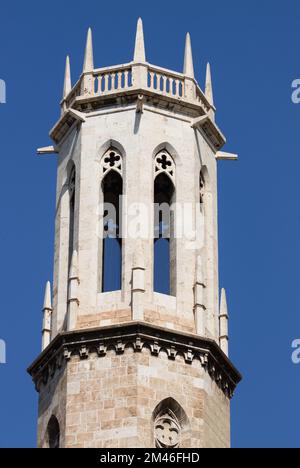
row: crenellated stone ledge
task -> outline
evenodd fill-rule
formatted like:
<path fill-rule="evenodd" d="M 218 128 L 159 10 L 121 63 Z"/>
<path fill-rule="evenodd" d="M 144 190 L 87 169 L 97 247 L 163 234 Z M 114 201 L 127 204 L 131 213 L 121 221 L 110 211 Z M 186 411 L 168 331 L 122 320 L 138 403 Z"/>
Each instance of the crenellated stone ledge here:
<path fill-rule="evenodd" d="M 53 378 L 56 372 L 75 356 L 79 356 L 82 359 L 88 359 L 91 353 L 95 353 L 101 358 L 105 357 L 108 350 L 114 350 L 116 354 L 123 354 L 129 346 L 133 348 L 134 352 L 141 352 L 145 347 L 153 355 L 158 357 L 162 351 L 167 352 L 169 360 L 176 360 L 177 355 L 183 355 L 186 365 L 191 365 L 195 359 L 199 359 L 202 366 L 205 370 L 222 390 L 227 397 L 232 398 L 235 389 L 242 377 L 214 340 L 166 329 L 139 322 L 130 322 L 130 323 L 101 328 L 60 333 L 27 370 L 32 378 L 39 393 L 42 384 L 46 385 L 49 380 Z"/>

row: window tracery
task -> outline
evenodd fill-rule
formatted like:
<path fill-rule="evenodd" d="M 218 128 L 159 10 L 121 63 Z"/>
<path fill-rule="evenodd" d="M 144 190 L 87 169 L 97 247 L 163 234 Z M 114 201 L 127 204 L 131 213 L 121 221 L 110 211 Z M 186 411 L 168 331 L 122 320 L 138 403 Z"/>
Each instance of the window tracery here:
<path fill-rule="evenodd" d="M 109 171 L 113 170 L 117 172 L 121 175 L 122 175 L 122 157 L 120 153 L 114 148 L 110 148 L 105 154 L 102 159 L 101 163 L 103 176 L 105 176 Z"/>
<path fill-rule="evenodd" d="M 173 159 L 167 151 L 161 151 L 156 155 L 155 160 L 155 177 L 156 177 L 162 173 L 166 173 L 171 179 L 174 184 L 175 180 L 175 164 Z"/>

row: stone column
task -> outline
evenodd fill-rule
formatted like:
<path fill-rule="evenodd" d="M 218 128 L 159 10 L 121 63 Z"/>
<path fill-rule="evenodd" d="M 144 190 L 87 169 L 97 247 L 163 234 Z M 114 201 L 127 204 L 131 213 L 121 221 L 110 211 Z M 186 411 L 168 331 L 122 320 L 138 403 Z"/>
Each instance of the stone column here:
<path fill-rule="evenodd" d="M 195 321 L 196 333 L 200 336 L 204 337 L 206 334 L 206 308 L 204 304 L 204 296 L 205 288 L 203 274 L 203 268 L 202 259 L 200 254 L 197 259 L 196 279 L 195 288 L 194 286 L 195 302 L 194 310 L 195 316 Z"/>
<path fill-rule="evenodd" d="M 74 250 L 72 258 L 69 278 L 68 291 L 68 305 L 67 326 L 67 330 L 70 331 L 76 328 L 77 317 L 79 304 L 78 293 L 79 280 L 78 271 L 78 257 L 77 252 L 78 251 Z"/>
<path fill-rule="evenodd" d="M 138 241 L 137 248 L 134 256 L 134 260 L 132 272 L 132 319 L 135 321 L 139 321 L 143 320 L 144 316 L 144 305 L 145 283 L 145 267 L 143 251 L 141 241 Z"/>

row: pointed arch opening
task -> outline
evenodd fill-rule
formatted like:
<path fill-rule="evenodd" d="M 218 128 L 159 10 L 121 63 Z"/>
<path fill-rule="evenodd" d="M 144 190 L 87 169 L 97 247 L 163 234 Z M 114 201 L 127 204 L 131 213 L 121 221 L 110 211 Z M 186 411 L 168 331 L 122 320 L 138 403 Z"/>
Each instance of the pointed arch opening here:
<path fill-rule="evenodd" d="M 175 165 L 173 159 L 166 151 L 162 151 L 156 156 L 155 161 L 154 196 L 154 291 L 166 295 L 176 296 L 176 253 L 175 230 L 175 216 L 172 207 L 175 200 Z"/>
<path fill-rule="evenodd" d="M 178 402 L 172 398 L 169 397 L 159 403 L 153 412 L 152 417 L 154 442 L 155 448 L 164 449 L 177 449 L 188 445 L 187 440 L 190 436 L 189 429 L 189 420 L 184 410 Z"/>
<path fill-rule="evenodd" d="M 103 176 L 102 183 L 103 213 L 103 224 L 102 229 L 103 233 L 102 250 L 102 274 L 101 289 L 103 293 L 122 290 L 122 201 L 123 189 L 122 166 L 122 156 L 116 149 L 112 148 L 103 156 L 102 165 Z"/>
<path fill-rule="evenodd" d="M 60 428 L 59 423 L 56 417 L 52 416 L 48 424 L 47 429 L 47 434 L 48 448 L 53 448 L 55 449 L 60 448 Z"/>

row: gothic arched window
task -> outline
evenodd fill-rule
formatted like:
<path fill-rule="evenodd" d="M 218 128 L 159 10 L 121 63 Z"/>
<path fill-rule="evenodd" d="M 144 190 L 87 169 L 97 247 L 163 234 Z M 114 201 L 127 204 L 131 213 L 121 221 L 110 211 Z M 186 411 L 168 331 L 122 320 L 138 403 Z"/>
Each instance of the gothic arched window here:
<path fill-rule="evenodd" d="M 175 164 L 168 152 L 162 151 L 155 158 L 154 202 L 154 291 L 160 293 L 175 296 L 176 292 L 175 280 L 176 276 L 176 249 L 174 233 L 174 214 L 172 209 L 172 205 L 175 195 Z"/>
<path fill-rule="evenodd" d="M 75 203 L 76 181 L 76 171 L 75 166 L 73 166 L 71 171 L 70 172 L 68 184 L 69 200 L 69 242 L 68 265 L 69 269 L 70 267 L 71 261 L 73 253 L 74 247 L 74 231 L 75 209 Z"/>
<path fill-rule="evenodd" d="M 112 148 L 103 156 L 101 163 L 103 178 L 102 183 L 103 205 L 103 222 L 102 267 L 102 292 L 109 292 L 121 290 L 122 286 L 122 231 L 121 227 L 122 217 L 122 197 L 123 191 L 122 168 L 122 155 L 116 150 Z"/>
<path fill-rule="evenodd" d="M 176 449 L 181 447 L 189 436 L 187 432 L 189 428 L 188 418 L 182 407 L 172 398 L 168 398 L 162 401 L 156 408 L 153 413 L 153 418 L 154 440 L 156 448 Z"/>
<path fill-rule="evenodd" d="M 56 417 L 52 416 L 48 424 L 47 430 L 48 446 L 50 448 L 60 448 L 60 429 L 58 421 Z"/>

